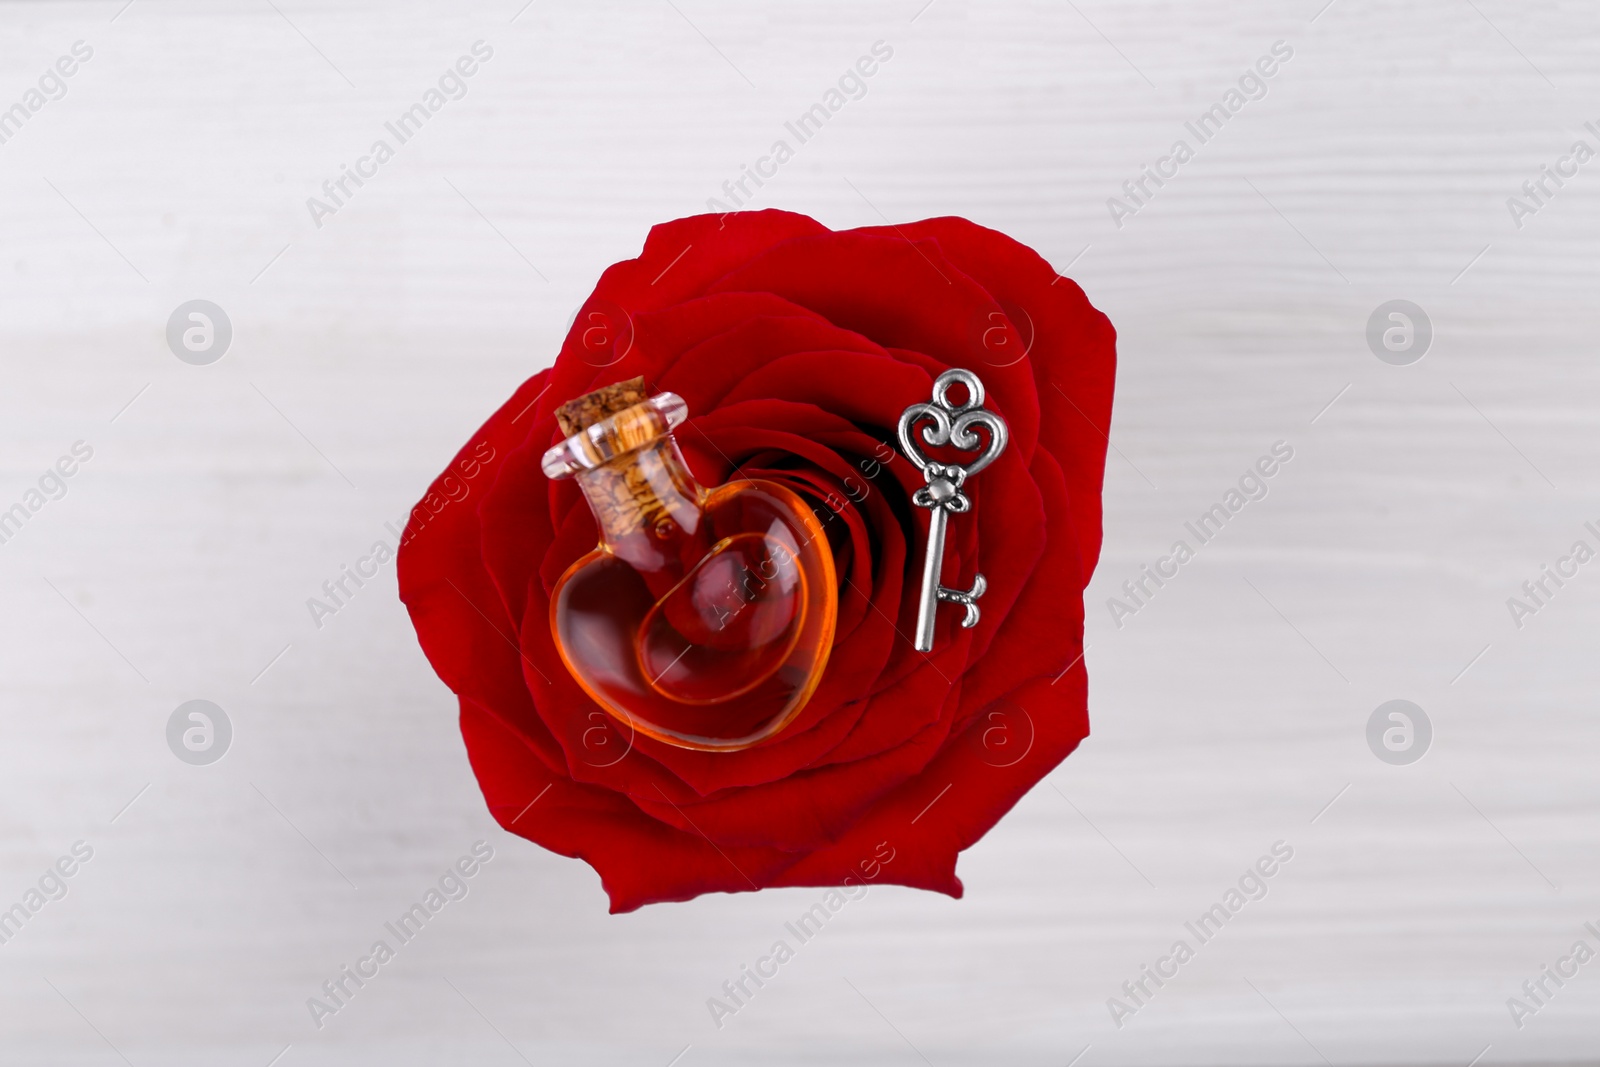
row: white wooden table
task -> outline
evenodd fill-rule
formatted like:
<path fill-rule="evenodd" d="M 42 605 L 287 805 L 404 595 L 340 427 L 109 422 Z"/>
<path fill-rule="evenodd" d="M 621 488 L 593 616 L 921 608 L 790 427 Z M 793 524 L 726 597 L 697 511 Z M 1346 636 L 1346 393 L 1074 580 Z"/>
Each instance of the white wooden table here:
<path fill-rule="evenodd" d="M 0 550 L 0 908 L 19 900 L 80 839 L 94 854 L 0 951 L 0 1062 L 24 1064 L 965 1064 L 1497 1064 L 1596 1060 L 1600 962 L 1586 965 L 1518 1030 L 1505 1002 L 1600 920 L 1598 563 L 1584 568 L 1517 629 L 1505 603 L 1596 521 L 1598 162 L 1588 163 L 1516 226 L 1506 200 L 1594 131 L 1600 13 L 1581 3 L 1145 3 L 617 4 L 209 4 L 109 1 L 0 7 L 0 107 L 17 101 L 81 39 L 94 53 L 0 150 L 0 510 L 11 506 L 80 439 L 94 455 Z M 755 201 L 802 210 L 838 227 L 958 213 L 1018 236 L 1080 282 L 1122 335 L 1104 559 L 1088 594 L 1093 737 L 961 862 L 965 901 L 884 886 L 849 907 L 720 1030 L 705 1004 L 818 896 L 808 889 L 713 897 L 612 918 L 593 872 L 501 833 L 488 818 L 464 757 L 450 696 L 422 660 L 387 568 L 318 630 L 304 603 L 380 537 L 481 419 L 550 355 L 603 267 L 635 253 L 650 223 L 696 212 L 879 39 L 894 56 Z M 471 887 L 319 1030 L 304 1004 L 479 838 L 496 850 Z M 1147 606 L 1116 628 L 1105 604 L 1280 439 L 1295 457 Z M 305 204 L 479 39 L 494 52 L 452 101 L 318 229 Z M 1106 1005 L 1280 839 L 1294 859 L 1119 1030 Z M 1106 206 L 1279 40 L 1293 57 L 1119 229 Z M 173 708 L 200 697 L 224 707 L 235 731 L 227 758 L 207 768 L 179 763 L 164 739 Z M 168 314 L 195 297 L 222 305 L 235 333 L 220 363 L 190 367 L 166 349 Z M 1390 767 L 1367 749 L 1367 717 L 1393 697 L 1424 707 L 1435 734 L 1423 761 Z M 1420 363 L 1391 367 L 1368 351 L 1367 316 L 1391 298 L 1424 307 L 1435 337 Z"/>

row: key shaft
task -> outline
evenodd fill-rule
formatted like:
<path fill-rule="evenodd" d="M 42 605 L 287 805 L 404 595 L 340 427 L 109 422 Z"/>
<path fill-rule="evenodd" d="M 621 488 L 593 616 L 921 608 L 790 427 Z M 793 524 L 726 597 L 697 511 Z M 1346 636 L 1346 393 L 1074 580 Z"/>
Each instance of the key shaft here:
<path fill-rule="evenodd" d="M 931 508 L 928 535 L 923 568 L 915 647 L 918 651 L 927 652 L 932 650 L 937 609 L 940 599 L 939 594 L 948 512 L 944 507 Z"/>

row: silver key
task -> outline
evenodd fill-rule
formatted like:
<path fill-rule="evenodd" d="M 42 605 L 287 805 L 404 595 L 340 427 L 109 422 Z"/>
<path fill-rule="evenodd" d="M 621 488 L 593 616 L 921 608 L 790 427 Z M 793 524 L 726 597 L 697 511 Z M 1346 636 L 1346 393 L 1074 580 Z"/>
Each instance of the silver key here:
<path fill-rule="evenodd" d="M 962 604 L 967 609 L 961 625 L 969 629 L 977 624 L 981 615 L 976 601 L 986 591 L 986 579 L 978 573 L 971 590 L 950 589 L 939 584 L 949 514 L 968 512 L 972 503 L 962 491 L 966 479 L 984 469 L 998 457 L 1008 443 L 1008 428 L 1001 416 L 983 409 L 984 388 L 977 376 L 963 369 L 950 369 L 935 380 L 931 403 L 917 403 L 904 410 L 898 425 L 899 441 L 908 459 L 922 471 L 926 484 L 913 495 L 913 503 L 931 510 L 922 579 L 915 648 L 922 652 L 932 651 L 936 610 L 940 601 Z M 932 423 L 922 427 L 921 439 L 929 446 L 951 445 L 961 451 L 977 451 L 984 443 L 973 427 L 981 425 L 989 430 L 989 442 L 978 457 L 968 464 L 946 464 L 929 459 L 917 445 L 912 431 L 916 424 L 926 420 Z M 969 391 L 965 404 L 953 405 L 947 396 L 950 387 L 959 383 Z"/>

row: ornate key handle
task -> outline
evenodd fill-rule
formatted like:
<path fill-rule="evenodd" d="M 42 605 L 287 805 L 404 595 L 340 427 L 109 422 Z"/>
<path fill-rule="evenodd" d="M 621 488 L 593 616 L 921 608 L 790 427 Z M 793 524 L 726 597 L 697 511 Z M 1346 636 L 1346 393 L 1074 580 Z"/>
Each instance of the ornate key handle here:
<path fill-rule="evenodd" d="M 971 629 L 980 619 L 977 601 L 987 589 L 983 574 L 976 575 L 972 590 L 950 589 L 939 584 L 948 515 L 970 511 L 971 502 L 962 490 L 967 478 L 983 470 L 996 459 L 1008 444 L 1008 427 L 1000 416 L 983 408 L 984 388 L 977 376 L 963 369 L 950 369 L 935 379 L 931 402 L 914 404 L 903 411 L 898 427 L 899 439 L 905 456 L 923 472 L 926 484 L 913 495 L 913 503 L 931 511 L 924 563 L 915 647 L 924 653 L 932 650 L 936 607 L 941 600 L 962 604 L 967 610 L 961 626 Z M 950 446 L 963 451 L 977 451 L 984 443 L 973 427 L 982 426 L 989 431 L 988 446 L 968 464 L 941 463 L 930 459 L 916 443 L 912 428 L 924 421 L 932 423 L 922 427 L 921 438 L 929 446 Z M 956 383 L 965 386 L 969 396 L 964 404 L 952 404 L 947 393 Z"/>

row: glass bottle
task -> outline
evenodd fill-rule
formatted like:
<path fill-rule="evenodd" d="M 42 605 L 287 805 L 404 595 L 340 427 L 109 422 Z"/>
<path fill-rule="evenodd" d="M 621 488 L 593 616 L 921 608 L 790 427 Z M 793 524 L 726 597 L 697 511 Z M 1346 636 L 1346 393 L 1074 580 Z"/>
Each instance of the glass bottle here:
<path fill-rule="evenodd" d="M 830 545 L 814 513 L 797 494 L 774 482 L 741 478 L 708 490 L 691 475 L 670 433 L 688 417 L 684 400 L 669 392 L 642 401 L 642 381 L 634 380 L 577 399 L 558 412 L 570 436 L 544 454 L 543 469 L 550 478 L 575 477 L 599 527 L 600 544 L 564 572 L 551 596 L 551 629 L 564 664 L 590 697 L 618 720 L 645 735 L 680 747 L 713 751 L 740 750 L 770 739 L 795 719 L 821 680 L 832 645 L 837 611 L 837 583 Z"/>

